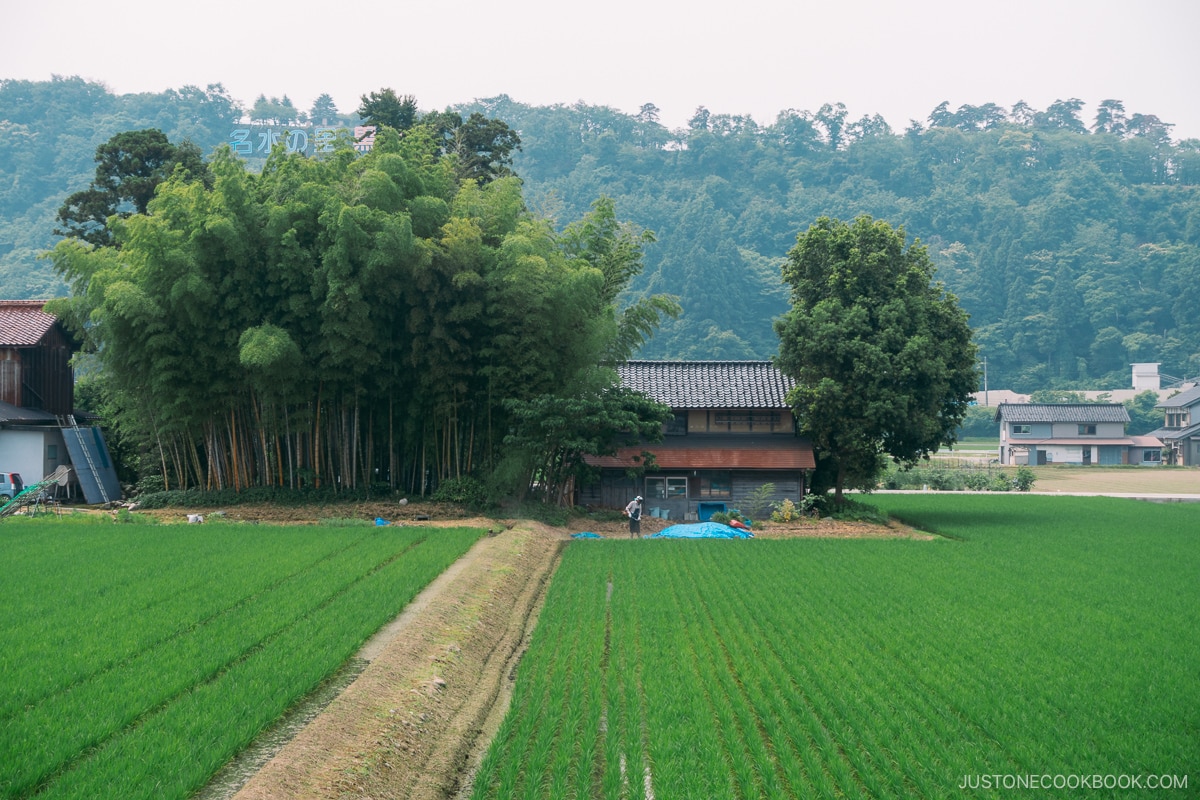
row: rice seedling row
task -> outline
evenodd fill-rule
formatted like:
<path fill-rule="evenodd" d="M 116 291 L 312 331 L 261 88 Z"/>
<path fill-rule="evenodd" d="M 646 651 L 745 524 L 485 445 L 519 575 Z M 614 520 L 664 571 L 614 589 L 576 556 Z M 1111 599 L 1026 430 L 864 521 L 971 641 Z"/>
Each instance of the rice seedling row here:
<path fill-rule="evenodd" d="M 38 797 L 185 797 L 264 728 L 336 670 L 367 637 L 398 612 L 409 599 L 473 543 L 479 531 L 402 529 L 368 535 L 343 529 L 318 528 L 291 531 L 296 545 L 310 538 L 339 540 L 309 551 L 309 565 L 282 575 L 267 568 L 267 581 L 214 614 L 205 606 L 181 630 L 121 663 L 27 707 L 5 721 L 0 731 L 0 785 L 5 798 Z M 242 553 L 254 562 L 263 552 L 243 530 Z M 205 526 L 216 535 L 222 526 Z M 3 695 L 11 692 L 6 675 Z"/>
<path fill-rule="evenodd" d="M 531 706 L 514 706 L 488 768 L 534 790 L 508 795 L 508 784 L 485 777 L 474 786 L 474 797 L 729 797 L 736 798 L 1005 796 L 1001 790 L 961 790 L 966 775 L 1185 775 L 1200 748 L 1200 687 L 1194 679 L 1200 644 L 1194 633 L 1200 601 L 1200 548 L 1196 544 L 1197 509 L 1062 498 L 877 498 L 921 527 L 939 528 L 954 539 L 935 541 L 578 542 L 565 555 L 518 679 L 518 691 L 559 699 L 569 719 L 602 719 L 590 776 L 577 737 L 541 735 L 538 759 L 528 758 L 528 741 L 542 723 L 525 718 Z M 556 657 L 576 657 L 579 668 L 569 674 L 542 667 Z M 589 636 L 604 643 L 604 657 L 589 656 Z M 1087 786 L 1069 796 L 1095 796 Z M 1150 796 L 1135 789 L 1119 796 Z"/>
<path fill-rule="evenodd" d="M 0 699 L 0 719 L 94 674 L 106 670 L 242 602 L 288 576 L 309 569 L 336 549 L 356 546 L 367 540 L 318 540 L 320 547 L 276 531 L 264 535 L 252 558 L 236 557 L 243 550 L 218 531 L 210 536 L 222 548 L 214 553 L 212 543 L 202 538 L 175 545 L 173 557 L 155 562 L 162 550 L 146 546 L 144 537 L 113 538 L 111 529 L 75 525 L 65 530 L 83 542 L 93 538 L 109 541 L 108 557 L 91 557 L 86 565 L 80 565 L 72 552 L 62 552 L 42 570 L 6 585 L 6 593 L 20 595 L 40 610 L 37 614 L 16 613 L 0 639 L 0 662 L 12 676 L 15 692 Z M 138 580 L 113 583 L 112 574 L 137 570 Z M 22 593 L 19 588 L 26 582 L 40 584 Z M 55 592 L 55 584 L 61 584 L 64 590 Z"/>

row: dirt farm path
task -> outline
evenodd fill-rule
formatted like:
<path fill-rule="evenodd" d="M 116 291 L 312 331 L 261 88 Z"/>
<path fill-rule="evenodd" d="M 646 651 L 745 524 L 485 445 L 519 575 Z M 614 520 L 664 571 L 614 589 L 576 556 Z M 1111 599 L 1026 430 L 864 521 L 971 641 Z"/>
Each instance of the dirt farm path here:
<path fill-rule="evenodd" d="M 473 774 L 506 711 L 518 663 L 533 631 L 549 581 L 572 532 L 588 530 L 614 537 L 628 535 L 622 522 L 578 522 L 589 527 L 558 528 L 531 521 L 455 519 L 415 524 L 470 526 L 493 530 L 412 601 L 405 611 L 364 646 L 357 658 L 366 663 L 360 674 L 309 721 L 247 766 L 235 763 L 198 796 L 203 798 L 270 799 L 400 798 L 428 800 L 465 797 Z M 911 530 L 825 520 L 760 532 L 757 536 L 920 536 Z M 669 522 L 646 519 L 642 534 L 655 532 Z M 272 515 L 247 514 L 268 521 Z"/>

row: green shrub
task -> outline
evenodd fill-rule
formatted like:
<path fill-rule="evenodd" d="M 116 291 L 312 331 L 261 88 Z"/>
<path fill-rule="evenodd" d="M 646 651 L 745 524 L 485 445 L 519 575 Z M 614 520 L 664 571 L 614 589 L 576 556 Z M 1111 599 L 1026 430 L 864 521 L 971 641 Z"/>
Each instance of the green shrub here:
<path fill-rule="evenodd" d="M 463 476 L 455 478 L 451 478 L 441 481 L 431 496 L 432 500 L 436 502 L 459 504 L 473 510 L 482 510 L 488 506 L 487 491 L 485 484 L 480 480 L 472 476 Z"/>
<path fill-rule="evenodd" d="M 752 492 L 743 500 L 742 505 L 750 517 L 754 519 L 762 518 L 771 507 L 771 498 L 776 489 L 775 484 L 769 482 L 763 484 Z"/>
<path fill-rule="evenodd" d="M 158 524 L 158 521 L 152 517 L 133 513 L 127 508 L 118 508 L 115 518 L 115 522 L 123 524 Z"/>
<path fill-rule="evenodd" d="M 771 515 L 772 521 L 782 523 L 789 523 L 796 520 L 799 517 L 800 511 L 795 504 L 789 497 L 776 505 Z"/>
<path fill-rule="evenodd" d="M 958 472 L 945 469 L 938 468 L 928 470 L 926 484 L 932 489 L 938 491 L 954 491 L 961 490 L 964 485 L 962 475 Z"/>
<path fill-rule="evenodd" d="M 1020 466 L 1017 470 L 1015 475 L 1012 480 L 1013 485 L 1016 490 L 1022 492 L 1029 492 L 1036 480 L 1036 474 L 1033 470 L 1026 466 Z"/>
<path fill-rule="evenodd" d="M 552 504 L 530 501 L 526 501 L 509 510 L 511 516 L 524 519 L 532 519 L 549 525 L 561 527 L 567 525 L 571 516 L 571 510 Z M 623 512 L 619 518 L 625 519 Z"/>
<path fill-rule="evenodd" d="M 140 507 L 145 509 L 172 508 L 205 508 L 267 503 L 292 507 L 315 504 L 362 501 L 380 498 L 367 489 L 350 490 L 325 487 L 319 488 L 293 489 L 282 487 L 251 487 L 238 491 L 228 489 L 205 491 L 197 489 L 173 490 L 154 492 L 139 496 L 137 501 Z"/>
<path fill-rule="evenodd" d="M 973 491 L 987 491 L 990 487 L 991 481 L 991 477 L 989 473 L 984 471 L 974 470 L 966 473 L 963 477 L 963 481 L 965 488 Z"/>
<path fill-rule="evenodd" d="M 842 505 L 832 505 L 832 517 L 839 520 L 848 521 L 858 521 L 884 525 L 888 524 L 889 520 L 887 515 L 881 511 L 875 506 L 844 498 Z"/>
<path fill-rule="evenodd" d="M 992 477 L 989 487 L 989 491 L 1007 492 L 1013 490 L 1013 481 L 1003 474 L 998 474 Z"/>

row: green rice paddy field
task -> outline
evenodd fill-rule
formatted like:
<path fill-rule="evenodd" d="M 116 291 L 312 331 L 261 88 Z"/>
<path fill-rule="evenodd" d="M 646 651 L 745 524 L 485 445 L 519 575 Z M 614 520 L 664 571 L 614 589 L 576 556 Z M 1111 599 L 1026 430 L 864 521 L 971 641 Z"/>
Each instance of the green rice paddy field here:
<path fill-rule="evenodd" d="M 1200 504 L 1160 504 L 1110 498 L 891 495 L 870 500 L 910 524 L 942 534 L 938 540 L 581 541 L 571 545 L 554 580 L 533 641 L 519 673 L 512 707 L 477 776 L 473 798 L 687 798 L 1192 797 L 1200 778 Z"/>
<path fill-rule="evenodd" d="M 0 798 L 184 798 L 204 785 L 211 775 L 291 706 L 341 667 L 375 631 L 397 614 L 429 582 L 467 550 L 481 530 L 313 526 L 279 527 L 211 523 L 201 526 L 114 525 L 68 519 L 27 521 L 13 518 L 0 525 L 0 560 L 6 573 L 0 591 Z"/>

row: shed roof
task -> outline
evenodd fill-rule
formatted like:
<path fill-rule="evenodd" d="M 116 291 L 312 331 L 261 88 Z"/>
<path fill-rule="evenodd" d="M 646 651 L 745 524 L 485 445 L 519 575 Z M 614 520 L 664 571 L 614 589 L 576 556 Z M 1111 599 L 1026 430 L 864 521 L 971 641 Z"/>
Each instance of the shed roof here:
<path fill-rule="evenodd" d="M 997 407 L 995 420 L 999 422 L 1034 423 L 1042 422 L 1093 423 L 1115 422 L 1128 423 L 1130 419 L 1127 409 L 1122 404 L 1044 404 L 1024 403 L 1012 404 L 1004 403 Z"/>
<path fill-rule="evenodd" d="M 655 400 L 676 409 L 725 408 L 789 408 L 785 397 L 794 384 L 794 380 L 784 375 L 770 361 L 627 361 L 617 368 L 623 386 L 641 392 Z"/>
<path fill-rule="evenodd" d="M 24 347 L 36 345 L 57 322 L 57 318 L 43 311 L 45 300 L 0 300 L 0 347 Z"/>
<path fill-rule="evenodd" d="M 0 400 L 0 425 L 43 424 L 57 424 L 57 418 L 54 414 L 42 410 L 23 408 Z"/>

